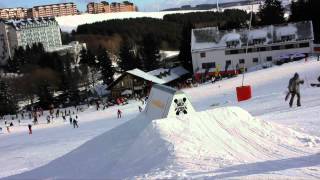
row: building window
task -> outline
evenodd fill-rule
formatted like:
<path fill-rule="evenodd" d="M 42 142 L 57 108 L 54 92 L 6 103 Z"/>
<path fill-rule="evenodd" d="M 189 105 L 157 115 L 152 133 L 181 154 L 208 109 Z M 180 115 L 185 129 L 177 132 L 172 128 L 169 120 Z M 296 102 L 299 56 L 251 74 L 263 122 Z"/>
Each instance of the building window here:
<path fill-rule="evenodd" d="M 310 46 L 309 43 L 300 43 L 299 46 L 300 48 L 309 47 Z"/>
<path fill-rule="evenodd" d="M 287 44 L 289 45 L 285 45 L 285 49 L 290 49 L 294 48 L 294 45 L 292 44 Z"/>
<path fill-rule="evenodd" d="M 231 60 L 227 60 L 226 63 L 226 65 L 231 65 Z"/>
<path fill-rule="evenodd" d="M 258 63 L 258 58 L 253 58 L 253 63 Z"/>
<path fill-rule="evenodd" d="M 245 62 L 245 60 L 243 59 L 239 59 L 239 63 L 242 64 L 246 63 Z"/>
<path fill-rule="evenodd" d="M 281 40 L 284 41 L 290 41 L 295 39 L 295 35 L 293 34 L 294 35 L 281 36 Z"/>
<path fill-rule="evenodd" d="M 206 54 L 207 53 L 204 52 L 200 53 L 200 57 L 203 58 L 207 57 L 206 56 Z"/>
<path fill-rule="evenodd" d="M 215 62 L 210 62 L 212 63 L 202 63 L 202 68 L 205 69 L 215 68 L 216 66 Z"/>
<path fill-rule="evenodd" d="M 237 50 L 232 50 L 231 49 L 230 54 L 238 54 L 240 52 Z"/>
<path fill-rule="evenodd" d="M 280 46 L 272 46 L 272 50 L 280 50 Z"/>
<path fill-rule="evenodd" d="M 270 56 L 269 56 L 265 59 L 269 62 L 272 61 L 272 57 Z"/>
<path fill-rule="evenodd" d="M 266 47 L 260 47 L 259 49 L 259 53 L 260 52 L 266 51 Z"/>

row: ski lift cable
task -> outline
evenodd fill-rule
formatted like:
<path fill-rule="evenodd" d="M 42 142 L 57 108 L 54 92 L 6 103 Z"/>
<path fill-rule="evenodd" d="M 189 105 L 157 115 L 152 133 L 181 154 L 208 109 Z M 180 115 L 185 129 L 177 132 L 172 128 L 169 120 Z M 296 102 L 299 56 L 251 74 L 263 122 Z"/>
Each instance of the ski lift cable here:
<path fill-rule="evenodd" d="M 251 31 L 252 26 L 253 12 L 253 0 L 252 0 L 251 5 L 251 9 L 250 18 L 248 35 L 246 45 L 246 54 L 245 54 L 247 58 L 248 53 L 249 39 L 249 35 Z M 245 72 L 243 72 L 242 81 L 242 86 L 244 85 L 245 73 Z M 245 63 L 244 61 L 244 67 L 243 65 L 244 69 L 243 70 L 245 71 Z"/>

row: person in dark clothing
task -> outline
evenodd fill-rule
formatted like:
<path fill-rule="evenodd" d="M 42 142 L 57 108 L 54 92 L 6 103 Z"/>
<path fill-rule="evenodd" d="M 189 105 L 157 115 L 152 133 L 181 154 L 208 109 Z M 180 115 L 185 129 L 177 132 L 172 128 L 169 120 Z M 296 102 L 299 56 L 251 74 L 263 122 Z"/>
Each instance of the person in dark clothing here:
<path fill-rule="evenodd" d="M 47 124 L 51 124 L 50 123 L 51 118 L 49 114 L 47 117 Z"/>
<path fill-rule="evenodd" d="M 118 119 L 121 118 L 122 112 L 119 108 L 117 114 Z"/>
<path fill-rule="evenodd" d="M 143 110 L 141 106 L 137 107 L 139 108 L 139 112 L 143 112 L 141 111 Z"/>
<path fill-rule="evenodd" d="M 65 115 L 62 116 L 64 123 L 66 120 L 66 119 Z"/>
<path fill-rule="evenodd" d="M 32 132 L 32 125 L 30 124 L 28 124 L 29 133 L 31 136 Z"/>
<path fill-rule="evenodd" d="M 70 121 L 70 125 L 72 125 L 73 121 L 72 116 L 70 116 L 69 121 Z"/>
<path fill-rule="evenodd" d="M 56 118 L 58 118 L 60 113 L 60 111 L 61 110 L 57 109 L 56 114 Z"/>
<path fill-rule="evenodd" d="M 75 128 L 79 128 L 77 119 L 77 115 L 75 119 L 73 119 L 73 127 Z"/>
<path fill-rule="evenodd" d="M 302 84 L 305 82 L 299 78 L 299 74 L 297 73 L 295 73 L 294 77 L 289 80 L 288 91 L 289 89 L 289 91 L 286 97 L 286 101 L 288 99 L 291 94 L 290 102 L 289 103 L 290 107 L 292 107 L 295 95 L 296 97 L 297 95 L 297 106 L 301 107 L 301 102 L 300 98 L 301 100 L 300 91 L 300 84 Z"/>

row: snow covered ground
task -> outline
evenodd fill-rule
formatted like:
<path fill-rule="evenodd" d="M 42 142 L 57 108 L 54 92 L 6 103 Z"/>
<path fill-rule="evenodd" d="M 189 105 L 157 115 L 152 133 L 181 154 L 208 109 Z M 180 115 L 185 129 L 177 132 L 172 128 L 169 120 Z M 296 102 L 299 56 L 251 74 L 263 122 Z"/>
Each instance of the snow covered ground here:
<path fill-rule="evenodd" d="M 68 16 L 58 17 L 56 19 L 58 22 L 62 31 L 67 32 L 71 32 L 72 30 L 76 30 L 76 29 L 79 25 L 86 24 L 90 24 L 96 22 L 104 21 L 108 20 L 117 19 L 138 18 L 147 17 L 159 19 L 162 19 L 165 15 L 170 14 L 174 14 L 178 13 L 180 14 L 184 13 L 197 12 L 201 12 L 200 10 L 198 11 L 194 10 L 192 11 L 170 11 L 150 12 L 127 12 L 111 13 L 91 14 L 84 14 L 72 16 Z"/>
<path fill-rule="evenodd" d="M 320 133 L 320 89 L 309 87 L 310 83 L 315 82 L 320 73 L 320 63 L 311 57 L 308 62 L 296 62 L 246 74 L 245 84 L 251 85 L 253 89 L 253 98 L 249 101 L 238 103 L 235 96 L 235 87 L 241 85 L 241 76 L 212 84 L 202 85 L 196 88 L 183 90 L 191 99 L 197 111 L 203 111 L 194 116 L 187 116 L 180 118 L 163 119 L 150 122 L 142 114 L 138 115 L 138 106 L 141 102 L 133 102 L 128 105 L 119 107 L 124 111 L 124 119 L 116 119 L 116 107 L 97 112 L 92 108 L 80 114 L 80 129 L 74 129 L 60 120 L 53 125 L 43 125 L 34 127 L 34 135 L 28 135 L 26 127 L 19 127 L 10 134 L 0 135 L 0 178 L 25 172 L 25 173 L 10 177 L 19 179 L 30 178 L 90 178 L 98 177 L 155 179 L 160 178 L 210 178 L 221 179 L 248 178 L 255 179 L 259 178 L 274 179 L 283 178 L 320 179 L 320 143 L 319 139 Z M 289 78 L 297 71 L 306 83 L 301 87 L 302 107 L 289 108 L 288 103 L 284 101 L 285 93 Z M 241 109 L 247 110 L 250 114 Z"/>

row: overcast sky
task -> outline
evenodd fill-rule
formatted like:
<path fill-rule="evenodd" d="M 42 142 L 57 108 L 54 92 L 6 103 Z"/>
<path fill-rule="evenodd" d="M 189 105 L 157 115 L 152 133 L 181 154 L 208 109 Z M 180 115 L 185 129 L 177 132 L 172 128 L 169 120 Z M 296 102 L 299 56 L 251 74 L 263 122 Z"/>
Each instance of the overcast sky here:
<path fill-rule="evenodd" d="M 164 9 L 168 8 L 179 7 L 182 5 L 186 5 L 189 4 L 193 5 L 207 3 L 213 4 L 216 3 L 216 0 L 128 0 L 138 5 L 140 11 L 155 11 Z M 38 5 L 55 3 L 70 2 L 70 0 L 0 0 L 0 8 L 7 7 L 15 7 L 19 6 L 24 7 L 31 7 L 35 5 Z M 78 6 L 78 10 L 82 11 L 86 10 L 86 4 L 89 2 L 100 2 L 100 0 L 71 0 L 71 2 L 75 2 Z M 105 0 L 108 2 L 121 2 L 124 0 Z M 219 2 L 226 2 L 235 1 L 237 0 L 219 0 Z"/>

